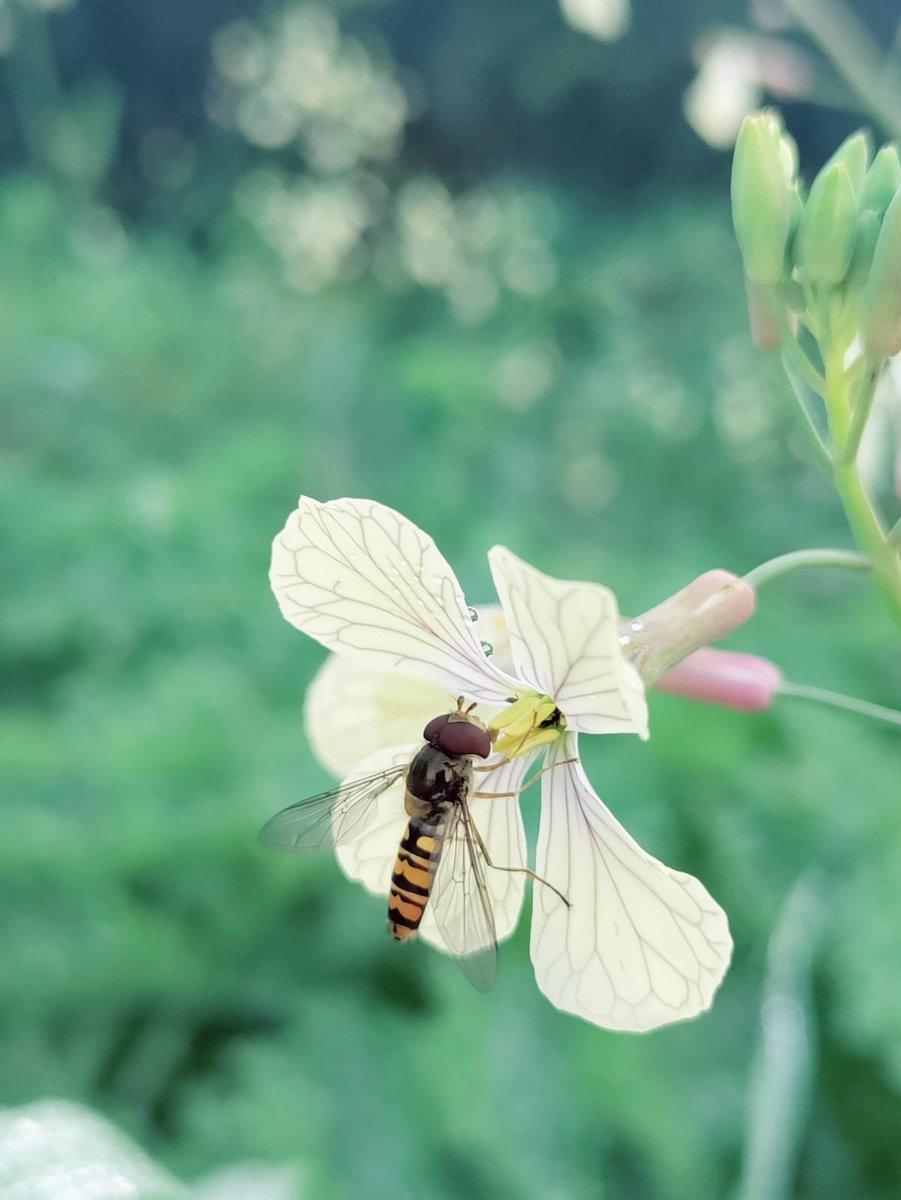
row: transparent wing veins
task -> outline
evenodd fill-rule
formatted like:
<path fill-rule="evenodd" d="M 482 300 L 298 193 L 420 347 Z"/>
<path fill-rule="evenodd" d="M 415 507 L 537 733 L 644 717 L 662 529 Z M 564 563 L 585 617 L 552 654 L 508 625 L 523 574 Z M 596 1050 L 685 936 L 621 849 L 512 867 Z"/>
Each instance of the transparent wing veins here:
<path fill-rule="evenodd" d="M 298 852 L 321 849 L 354 841 L 366 831 L 375 813 L 379 796 L 404 776 L 408 765 L 404 762 L 374 773 L 346 781 L 334 788 L 297 802 L 273 816 L 263 827 L 259 836 L 261 843 L 271 848 L 285 852 Z"/>
<path fill-rule="evenodd" d="M 485 861 L 480 839 L 465 799 L 453 810 L 441 857 L 435 872 L 429 908 L 441 939 L 446 948 L 457 960 L 465 974 L 477 989 L 484 991 L 492 987 L 496 978 L 497 950 L 496 930 L 490 894 L 485 879 Z"/>

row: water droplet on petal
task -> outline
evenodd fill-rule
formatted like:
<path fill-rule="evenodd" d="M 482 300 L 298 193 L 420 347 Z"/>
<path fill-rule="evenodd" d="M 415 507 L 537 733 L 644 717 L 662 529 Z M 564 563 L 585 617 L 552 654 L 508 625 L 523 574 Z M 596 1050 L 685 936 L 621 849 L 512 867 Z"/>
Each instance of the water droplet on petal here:
<path fill-rule="evenodd" d="M 469 606 L 467 610 L 468 616 L 469 621 L 474 623 L 478 621 L 478 614 L 475 608 Z"/>
<path fill-rule="evenodd" d="M 494 648 L 492 644 L 486 641 L 482 640 L 480 643 L 482 650 L 486 657 L 490 657 L 494 653 Z"/>
<path fill-rule="evenodd" d="M 619 635 L 618 641 L 621 646 L 626 646 L 630 644 L 632 640 L 629 634 L 625 633 Z"/>
<path fill-rule="evenodd" d="M 645 628 L 644 622 L 640 620 L 636 619 L 630 622 L 629 629 L 634 633 L 642 632 Z"/>

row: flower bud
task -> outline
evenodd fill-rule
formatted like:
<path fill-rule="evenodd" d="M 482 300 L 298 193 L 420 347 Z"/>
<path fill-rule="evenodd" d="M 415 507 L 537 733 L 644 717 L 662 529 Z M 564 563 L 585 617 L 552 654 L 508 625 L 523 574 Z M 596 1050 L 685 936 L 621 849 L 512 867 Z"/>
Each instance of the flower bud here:
<path fill-rule="evenodd" d="M 845 280 L 846 289 L 850 293 L 863 288 L 868 278 L 882 222 L 874 211 L 868 210 L 860 213 L 857 224 L 857 233 L 851 262 Z"/>
<path fill-rule="evenodd" d="M 864 180 L 870 160 L 872 149 L 869 135 L 863 131 L 859 131 L 845 139 L 823 167 L 824 172 L 839 164 L 843 165 L 847 171 L 856 196 L 860 197 L 864 184 Z"/>
<path fill-rule="evenodd" d="M 853 184 L 847 168 L 842 162 L 835 162 L 821 171 L 812 184 L 802 217 L 796 245 L 796 261 L 810 283 L 833 286 L 840 283 L 848 270 L 855 243 L 857 208 Z"/>
<path fill-rule="evenodd" d="M 866 350 L 871 359 L 880 360 L 901 353 L 901 191 L 898 191 L 887 209 L 876 245 L 863 300 L 861 332 Z"/>
<path fill-rule="evenodd" d="M 860 205 L 862 210 L 872 210 L 882 217 L 901 185 L 901 164 L 896 147 L 890 144 L 882 147 L 876 156 L 864 182 Z"/>
<path fill-rule="evenodd" d="M 766 110 L 744 119 L 737 141 L 733 160 L 732 183 L 733 221 L 748 278 L 755 284 L 766 285 L 779 282 L 785 274 L 785 251 L 791 224 L 795 156 L 792 141 L 784 136 L 779 118 L 772 111 Z"/>
<path fill-rule="evenodd" d="M 723 637 L 746 622 L 755 611 L 756 597 L 751 585 L 728 571 L 717 569 L 706 573 L 631 624 L 623 642 L 624 652 L 639 672 L 646 687 L 651 688 L 662 674 L 700 648 Z"/>
<path fill-rule="evenodd" d="M 755 655 L 706 647 L 696 651 L 660 677 L 655 685 L 656 690 L 746 712 L 760 711 L 771 707 L 782 685 L 782 674 L 778 667 L 770 661 Z"/>

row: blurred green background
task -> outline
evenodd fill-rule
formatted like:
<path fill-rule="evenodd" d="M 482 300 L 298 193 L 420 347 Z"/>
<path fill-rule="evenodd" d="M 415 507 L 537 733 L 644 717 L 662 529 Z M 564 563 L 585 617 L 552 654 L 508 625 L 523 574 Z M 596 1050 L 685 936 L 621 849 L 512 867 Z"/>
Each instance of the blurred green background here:
<path fill-rule="evenodd" d="M 627 613 L 642 611 L 714 565 L 740 572 L 791 548 L 850 544 L 838 503 L 805 457 L 776 364 L 751 346 L 728 206 L 728 115 L 769 96 L 782 103 L 811 173 L 849 130 L 871 119 L 836 65 L 779 4 L 601 0 L 336 0 L 335 4 L 9 0 L 0 3 L 0 376 L 3 554 L 0 894 L 0 1104 L 64 1097 L 103 1113 L 187 1185 L 231 1162 L 295 1165 L 278 1199 L 669 1200 L 897 1197 L 901 1175 L 901 798 L 897 734 L 786 701 L 755 717 L 652 696 L 650 743 L 605 738 L 590 750 L 589 772 L 606 801 L 652 854 L 700 876 L 731 916 L 736 958 L 710 1015 L 645 1036 L 612 1035 L 554 1011 L 533 985 L 526 922 L 503 950 L 501 983 L 489 997 L 472 992 L 452 962 L 419 946 L 403 953 L 385 936 L 383 905 L 344 879 L 333 861 L 268 858 L 256 845 L 257 828 L 275 810 L 328 784 L 304 741 L 301 698 L 323 654 L 281 620 L 266 581 L 270 541 L 299 494 L 370 496 L 399 508 L 434 535 L 474 600 L 490 595 L 484 550 L 499 540 L 549 572 L 607 582 Z M 897 705 L 901 692 L 897 635 L 865 580 L 816 574 L 772 584 L 754 621 L 729 643 L 772 657 L 791 678 Z M 872 37 L 890 41 L 898 9 L 878 0 L 856 9 Z"/>

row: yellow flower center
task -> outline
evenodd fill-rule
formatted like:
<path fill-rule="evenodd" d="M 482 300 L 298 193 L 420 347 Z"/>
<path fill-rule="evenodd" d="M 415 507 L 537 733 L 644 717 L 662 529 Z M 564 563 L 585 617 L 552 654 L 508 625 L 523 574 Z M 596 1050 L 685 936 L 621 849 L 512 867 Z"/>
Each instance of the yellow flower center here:
<path fill-rule="evenodd" d="M 494 749 L 509 759 L 524 755 L 559 738 L 565 732 L 566 720 L 551 697 L 535 692 L 523 694 L 507 708 L 498 713 L 489 723 L 489 729 L 497 734 L 494 743 Z"/>

